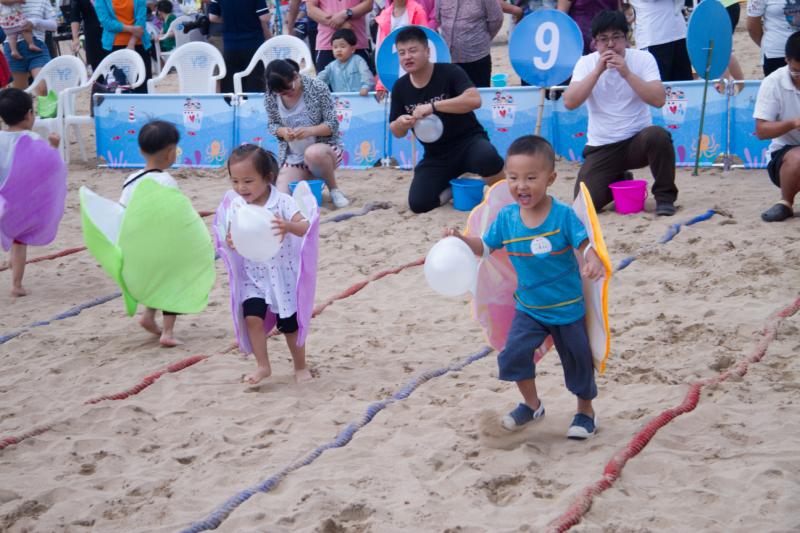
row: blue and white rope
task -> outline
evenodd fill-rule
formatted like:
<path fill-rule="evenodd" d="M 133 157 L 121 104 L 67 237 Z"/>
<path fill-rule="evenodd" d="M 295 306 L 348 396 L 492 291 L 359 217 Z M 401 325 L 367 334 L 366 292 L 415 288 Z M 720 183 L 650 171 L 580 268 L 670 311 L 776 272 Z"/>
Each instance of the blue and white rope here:
<path fill-rule="evenodd" d="M 428 371 L 413 379 L 397 392 L 389 398 L 370 404 L 361 418 L 349 424 L 331 441 L 317 447 L 305 457 L 286 467 L 264 481 L 242 491 L 230 498 L 206 518 L 184 529 L 182 533 L 196 533 L 217 528 L 236 508 L 258 492 L 268 493 L 273 489 L 289 474 L 298 469 L 309 465 L 322 455 L 325 450 L 346 446 L 357 432 L 371 421 L 378 413 L 393 403 L 408 398 L 416 388 L 428 381 L 448 373 L 458 371 L 470 364 L 485 357 L 493 350 L 489 346 L 484 348 L 460 362 L 438 369 Z"/>

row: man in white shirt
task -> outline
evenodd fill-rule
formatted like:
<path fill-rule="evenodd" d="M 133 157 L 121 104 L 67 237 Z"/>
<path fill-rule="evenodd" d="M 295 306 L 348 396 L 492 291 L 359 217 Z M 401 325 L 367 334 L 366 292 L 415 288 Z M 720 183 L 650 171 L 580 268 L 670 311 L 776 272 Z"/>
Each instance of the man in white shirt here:
<path fill-rule="evenodd" d="M 661 81 L 687 81 L 693 79 L 692 68 L 688 54 L 686 41 L 687 31 L 687 25 L 682 11 L 684 0 L 629 0 L 630 5 L 635 9 L 636 23 L 634 34 L 634 40 L 638 49 L 650 52 L 656 60 L 661 76 Z"/>
<path fill-rule="evenodd" d="M 678 191 L 675 185 L 675 154 L 671 136 L 664 128 L 653 126 L 649 106 L 662 107 L 665 102 L 665 93 L 655 60 L 650 53 L 627 47 L 628 23 L 622 11 L 602 11 L 593 19 L 591 28 L 597 51 L 580 58 L 574 69 L 571 81 L 564 95 L 564 106 L 571 111 L 586 102 L 589 114 L 587 144 L 583 151 L 584 163 L 580 170 L 574 193 L 578 194 L 580 182 L 585 182 L 597 210 L 613 201 L 609 185 L 614 182 L 623 180 L 626 171 L 649 166 L 655 181 L 651 189 L 656 202 L 656 215 L 670 216 L 675 213 L 674 204 Z"/>
<path fill-rule="evenodd" d="M 787 39 L 785 47 L 786 66 L 778 68 L 764 79 L 759 90 L 753 114 L 756 124 L 756 133 L 759 139 L 772 139 L 769 149 L 770 159 L 768 166 L 768 173 L 771 180 L 781 191 L 781 200 L 761 215 L 762 219 L 767 222 L 783 221 L 793 216 L 793 203 L 796 196 L 800 191 L 800 32 L 796 32 Z"/>

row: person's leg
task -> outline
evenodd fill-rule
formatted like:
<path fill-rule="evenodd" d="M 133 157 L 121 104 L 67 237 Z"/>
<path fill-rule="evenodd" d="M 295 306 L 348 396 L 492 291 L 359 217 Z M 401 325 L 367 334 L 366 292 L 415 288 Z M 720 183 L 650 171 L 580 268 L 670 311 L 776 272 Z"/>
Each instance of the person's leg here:
<path fill-rule="evenodd" d="M 457 159 L 463 162 L 464 171 L 474 173 L 480 175 L 489 186 L 505 178 L 504 165 L 504 161 L 490 141 L 484 135 L 477 135 L 463 144 L 462 156 Z"/>
<path fill-rule="evenodd" d="M 295 312 L 291 317 L 285 318 L 278 317 L 277 322 L 277 329 L 283 333 L 292 357 L 295 375 L 295 381 L 299 383 L 308 381 L 312 379 L 310 372 L 306 365 L 305 346 L 298 346 L 297 342 L 298 336 L 298 327 L 297 316 Z"/>
<path fill-rule="evenodd" d="M 21 34 L 23 39 L 27 45 L 29 50 L 35 52 L 41 52 L 41 48 L 35 44 L 34 37 L 32 31 L 22 31 Z"/>
<path fill-rule="evenodd" d="M 251 74 L 243 79 L 243 90 L 246 92 L 252 92 L 259 93 L 265 91 L 265 70 L 263 62 L 259 61 Z M 246 69 L 249 64 L 248 60 L 248 65 L 244 65 L 241 69 L 242 70 Z M 250 57 L 256 52 L 254 50 Z"/>
<path fill-rule="evenodd" d="M 276 182 L 276 186 L 279 191 L 286 194 L 290 194 L 289 184 L 295 182 L 309 179 L 313 179 L 313 176 L 307 168 L 300 166 L 285 166 L 280 169 Z"/>
<path fill-rule="evenodd" d="M 140 326 L 146 330 L 154 335 L 160 336 L 162 332 L 161 328 L 159 328 L 155 320 L 156 310 L 150 307 L 146 307 L 143 312 L 141 318 L 139 322 Z"/>
<path fill-rule="evenodd" d="M 15 241 L 12 244 L 10 252 L 10 259 L 12 274 L 12 286 L 11 295 L 19 297 L 27 295 L 27 291 L 23 288 L 22 283 L 25 269 L 27 250 L 27 245 Z"/>
<path fill-rule="evenodd" d="M 499 378 L 504 381 L 514 381 L 525 402 L 503 417 L 503 426 L 510 430 L 516 429 L 533 420 L 540 418 L 544 415 L 543 405 L 538 396 L 535 384 L 535 364 L 533 358 L 534 352 L 542 343 L 549 334 L 546 328 L 530 316 L 521 311 L 517 310 L 514 316 L 505 348 L 498 356 Z"/>
<path fill-rule="evenodd" d="M 675 153 L 671 135 L 665 129 L 658 126 L 651 126 L 641 131 L 629 140 L 624 156 L 627 168 L 641 168 L 648 165 L 654 178 L 654 183 L 651 190 L 657 204 L 657 214 L 674 215 L 674 206 L 671 213 L 658 212 L 658 204 L 665 204 L 672 205 L 677 198 L 678 190 L 675 184 Z"/>
<path fill-rule="evenodd" d="M 673 56 L 673 50 L 670 43 L 666 43 L 662 44 L 650 46 L 645 50 L 652 54 L 656 61 L 662 82 L 673 81 L 671 77 Z"/>
<path fill-rule="evenodd" d="M 7 39 L 12 58 L 19 60 L 24 59 L 19 50 L 17 45 L 18 41 L 19 32 L 13 33 L 8 36 Z"/>
<path fill-rule="evenodd" d="M 443 205 L 441 194 L 450 187 L 450 180 L 459 177 L 461 170 L 459 162 L 445 157 L 431 157 L 427 153 L 414 169 L 413 176 L 408 195 L 409 207 L 413 213 L 426 213 Z"/>
<path fill-rule="evenodd" d="M 12 77 L 12 87 L 22 90 L 27 89 L 29 84 L 29 70 L 30 72 L 29 62 L 25 56 L 23 55 L 22 59 L 17 59 L 12 56 L 11 51 L 10 44 L 8 38 L 3 45 L 4 54 L 6 57 Z"/>
<path fill-rule="evenodd" d="M 774 71 L 786 65 L 785 58 L 783 57 L 771 58 L 763 57 L 763 70 L 765 78 Z"/>
<path fill-rule="evenodd" d="M 344 194 L 338 187 L 335 175 L 335 171 L 341 161 L 341 154 L 330 145 L 323 143 L 315 143 L 307 148 L 304 153 L 304 161 L 313 175 L 319 179 L 324 180 L 328 187 L 334 205 L 338 208 L 343 208 L 349 206 L 349 201 Z"/>
<path fill-rule="evenodd" d="M 317 49 L 317 55 L 315 61 L 315 66 L 317 73 L 322 72 L 326 66 L 334 60 L 333 54 L 332 50 L 321 50 Z"/>
<path fill-rule="evenodd" d="M 163 315 L 163 331 L 160 337 L 160 344 L 165 347 L 174 347 L 184 344 L 174 336 L 174 329 L 177 318 L 177 314 L 164 311 L 162 311 Z"/>
<path fill-rule="evenodd" d="M 671 73 L 672 81 L 688 81 L 693 80 L 691 61 L 688 54 L 686 38 L 669 43 L 672 45 L 672 64 Z"/>
<path fill-rule="evenodd" d="M 258 298 L 250 298 L 243 302 L 243 311 L 249 339 L 258 367 L 257 372 L 246 378 L 246 382 L 250 384 L 256 384 L 271 375 L 271 368 L 267 351 L 267 338 L 264 329 L 264 322 L 268 308 L 264 299 Z"/>
<path fill-rule="evenodd" d="M 241 54 L 239 51 L 231 50 L 226 50 L 223 55 L 224 62 L 226 67 L 226 74 L 221 81 L 220 86 L 220 92 L 225 93 L 231 93 L 234 91 L 233 80 L 233 75 L 238 72 L 245 69 L 243 68 L 240 69 L 241 61 Z M 262 87 L 261 92 L 265 89 Z"/>
<path fill-rule="evenodd" d="M 599 211 L 605 206 L 613 201 L 613 197 L 609 187 L 611 183 L 622 180 L 625 171 L 632 167 L 627 166 L 624 154 L 627 141 L 600 146 L 586 146 L 583 152 L 584 162 L 579 171 L 574 190 L 574 197 L 580 193 L 580 183 L 584 183 L 588 189 L 595 208 Z"/>
<path fill-rule="evenodd" d="M 457 63 L 467 74 L 470 79 L 478 88 L 491 86 L 491 74 L 492 70 L 491 55 L 488 55 L 476 61 L 465 63 Z"/>
<path fill-rule="evenodd" d="M 583 317 L 573 323 L 557 326 L 553 326 L 549 328 L 564 371 L 564 381 L 567 388 L 577 399 L 577 412 L 570 425 L 567 436 L 574 439 L 584 439 L 594 435 L 596 427 L 596 419 L 592 401 L 597 395 L 597 389 L 594 377 L 592 354 L 584 319 Z"/>
<path fill-rule="evenodd" d="M 781 189 L 781 199 L 760 216 L 766 222 L 778 222 L 793 217 L 793 205 L 795 196 L 800 192 L 800 146 L 787 146 L 772 153 L 768 167 L 768 173 L 773 183 Z"/>

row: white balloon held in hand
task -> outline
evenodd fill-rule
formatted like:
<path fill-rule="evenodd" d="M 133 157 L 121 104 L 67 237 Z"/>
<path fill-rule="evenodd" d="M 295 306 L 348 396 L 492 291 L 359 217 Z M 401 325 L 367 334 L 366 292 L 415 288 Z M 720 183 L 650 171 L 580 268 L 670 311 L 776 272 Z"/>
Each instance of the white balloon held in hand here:
<path fill-rule="evenodd" d="M 272 223 L 274 216 L 271 212 L 258 206 L 248 204 L 239 207 L 233 215 L 230 225 L 231 238 L 238 253 L 248 259 L 259 262 L 265 262 L 272 258 L 278 251 L 281 245 L 281 238 L 275 232 Z"/>
<path fill-rule="evenodd" d="M 424 271 L 427 282 L 432 289 L 443 296 L 454 297 L 474 290 L 477 281 L 478 263 L 475 256 L 467 244 L 458 238 L 450 236 L 443 239 L 436 243 L 427 254 L 424 266 Z"/>

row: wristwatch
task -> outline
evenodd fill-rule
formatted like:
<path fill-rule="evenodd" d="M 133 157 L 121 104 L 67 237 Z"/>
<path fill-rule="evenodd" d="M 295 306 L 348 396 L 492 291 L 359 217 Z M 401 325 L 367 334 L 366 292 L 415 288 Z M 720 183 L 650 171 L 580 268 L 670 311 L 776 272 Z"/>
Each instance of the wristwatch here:
<path fill-rule="evenodd" d="M 352 9 L 348 8 L 347 10 L 346 8 L 346 14 L 347 20 L 349 20 L 353 17 L 353 13 Z"/>

